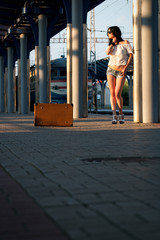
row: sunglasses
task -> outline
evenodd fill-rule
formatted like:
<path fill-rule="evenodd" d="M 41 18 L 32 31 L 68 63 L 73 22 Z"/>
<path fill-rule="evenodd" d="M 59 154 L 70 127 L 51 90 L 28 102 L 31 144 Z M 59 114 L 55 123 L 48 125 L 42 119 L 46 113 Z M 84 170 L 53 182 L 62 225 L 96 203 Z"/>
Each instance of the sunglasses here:
<path fill-rule="evenodd" d="M 109 31 L 108 30 L 107 34 L 111 34 L 113 32 Z"/>

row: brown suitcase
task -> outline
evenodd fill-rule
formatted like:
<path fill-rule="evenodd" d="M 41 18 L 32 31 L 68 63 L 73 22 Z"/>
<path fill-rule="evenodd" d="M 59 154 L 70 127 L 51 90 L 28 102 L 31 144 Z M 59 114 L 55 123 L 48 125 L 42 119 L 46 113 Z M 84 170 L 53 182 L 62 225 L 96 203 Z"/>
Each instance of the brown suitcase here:
<path fill-rule="evenodd" d="M 43 103 L 39 103 L 34 105 L 34 125 L 37 126 L 57 126 L 66 127 L 73 126 L 73 105 L 71 104 L 61 104 Z"/>

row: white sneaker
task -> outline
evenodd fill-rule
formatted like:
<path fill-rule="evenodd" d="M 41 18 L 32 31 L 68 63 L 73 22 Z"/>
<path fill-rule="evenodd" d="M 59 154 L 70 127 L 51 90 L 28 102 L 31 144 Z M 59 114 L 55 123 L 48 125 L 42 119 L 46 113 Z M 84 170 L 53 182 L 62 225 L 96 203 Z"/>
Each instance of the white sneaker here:
<path fill-rule="evenodd" d="M 124 124 L 125 122 L 124 118 L 124 114 L 120 115 L 119 116 L 119 122 L 120 124 Z"/>
<path fill-rule="evenodd" d="M 117 115 L 113 115 L 112 124 L 117 124 Z"/>

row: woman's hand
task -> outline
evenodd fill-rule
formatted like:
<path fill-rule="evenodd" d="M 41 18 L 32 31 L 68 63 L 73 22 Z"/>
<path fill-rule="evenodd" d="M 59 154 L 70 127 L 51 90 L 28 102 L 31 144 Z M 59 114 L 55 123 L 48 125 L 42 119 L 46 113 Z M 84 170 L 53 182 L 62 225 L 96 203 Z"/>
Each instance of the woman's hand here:
<path fill-rule="evenodd" d="M 125 76 L 127 71 L 127 69 L 132 60 L 133 56 L 133 54 L 131 53 L 129 54 L 129 58 L 127 62 L 127 63 L 121 71 L 122 72 L 120 72 L 122 76 Z"/>
<path fill-rule="evenodd" d="M 113 45 L 109 45 L 106 50 L 106 54 L 109 55 L 111 54 L 113 49 Z"/>
<path fill-rule="evenodd" d="M 126 68 L 124 67 L 120 72 L 121 75 L 124 76 L 126 75 Z"/>

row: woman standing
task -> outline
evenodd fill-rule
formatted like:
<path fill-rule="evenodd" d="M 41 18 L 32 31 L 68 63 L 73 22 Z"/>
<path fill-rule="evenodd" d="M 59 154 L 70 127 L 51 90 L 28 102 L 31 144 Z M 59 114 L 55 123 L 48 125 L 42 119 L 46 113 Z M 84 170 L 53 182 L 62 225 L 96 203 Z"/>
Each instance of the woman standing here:
<path fill-rule="evenodd" d="M 110 91 L 111 100 L 111 104 L 113 115 L 112 124 L 116 124 L 118 120 L 116 113 L 116 102 L 119 108 L 119 123 L 122 124 L 124 123 L 123 104 L 122 91 L 125 81 L 125 79 L 127 68 L 131 62 L 133 57 L 133 54 L 132 49 L 130 44 L 127 40 L 123 40 L 121 36 L 121 31 L 119 27 L 115 26 L 112 26 L 108 28 L 107 34 L 109 38 L 109 45 L 106 50 L 106 54 L 111 56 L 108 65 L 107 74 L 107 78 Z"/>

